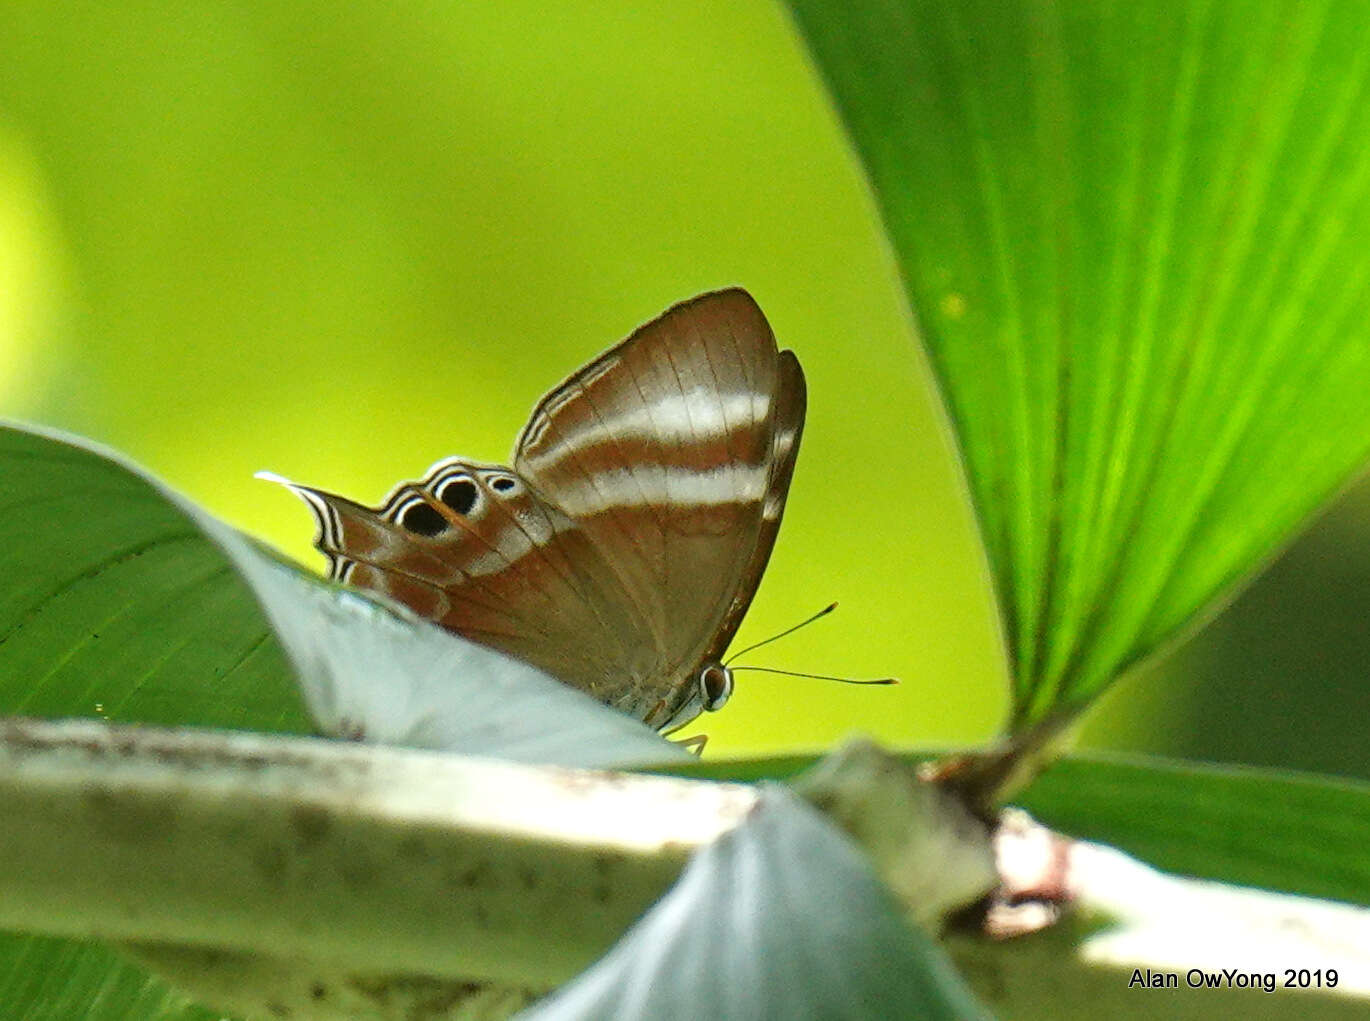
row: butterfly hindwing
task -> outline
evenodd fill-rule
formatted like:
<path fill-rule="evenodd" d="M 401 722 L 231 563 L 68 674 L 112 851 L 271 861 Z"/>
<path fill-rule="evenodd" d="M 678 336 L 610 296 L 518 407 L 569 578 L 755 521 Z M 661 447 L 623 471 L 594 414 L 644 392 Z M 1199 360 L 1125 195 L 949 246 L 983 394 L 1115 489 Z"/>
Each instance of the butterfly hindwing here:
<path fill-rule="evenodd" d="M 613 702 L 615 680 L 635 655 L 628 638 L 643 628 L 633 605 L 622 599 L 613 575 L 582 531 L 555 508 L 547 505 L 509 468 L 450 459 L 435 465 L 421 482 L 400 484 L 379 508 L 368 508 L 331 493 L 291 484 L 312 507 L 319 525 L 318 546 L 329 558 L 332 578 L 396 601 L 444 627 L 525 660 L 606 701 Z M 598 640 L 582 641 L 588 633 Z"/>

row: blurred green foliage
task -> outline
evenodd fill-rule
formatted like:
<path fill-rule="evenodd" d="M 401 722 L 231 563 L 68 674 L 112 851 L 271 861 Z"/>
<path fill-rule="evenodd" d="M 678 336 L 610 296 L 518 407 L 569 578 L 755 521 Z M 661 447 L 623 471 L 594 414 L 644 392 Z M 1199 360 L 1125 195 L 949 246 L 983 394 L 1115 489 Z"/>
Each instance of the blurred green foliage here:
<path fill-rule="evenodd" d="M 872 205 L 822 88 L 781 10 L 764 2 L 415 5 L 266 2 L 59 6 L 27 1 L 8 5 L 0 46 L 0 319 L 0 414 L 52 423 L 118 447 L 219 514 L 314 564 L 306 513 L 285 495 L 250 478 L 261 467 L 371 500 L 447 453 L 502 460 L 535 399 L 570 370 L 676 300 L 731 282 L 749 287 L 806 366 L 812 396 L 808 429 L 782 537 L 740 643 L 777 631 L 834 598 L 843 610 L 754 659 L 772 666 L 859 675 L 898 674 L 900 688 L 868 690 L 747 674 L 728 710 L 702 723 L 720 754 L 829 743 L 855 729 L 899 743 L 957 743 L 988 738 L 1005 716 L 1004 666 L 982 558 L 953 451 Z M 1106 743 L 1258 757 L 1190 711 L 1192 689 L 1220 691 L 1229 659 L 1220 650 L 1120 694 L 1094 732 Z M 1273 689 L 1289 693 L 1284 713 L 1265 729 L 1350 733 L 1353 723 L 1329 710 L 1318 672 L 1290 653 L 1290 670 L 1241 699 L 1255 717 Z M 1365 692 L 1353 646 L 1317 648 L 1350 692 Z M 1349 769 L 1354 756 L 1319 758 L 1318 768 Z"/>
<path fill-rule="evenodd" d="M 1370 160 L 1362 140 L 1370 130 L 1364 6 L 1355 3 L 1235 5 L 968 0 L 950 6 L 924 0 L 844 4 L 790 0 L 868 172 L 961 443 L 1002 607 L 1012 668 L 1015 733 L 1074 716 L 1125 671 L 1192 631 L 1370 458 L 1370 424 L 1362 400 L 1370 385 L 1370 326 L 1362 313 L 1370 277 Z"/>
<path fill-rule="evenodd" d="M 1002 666 L 981 557 L 951 451 L 868 199 L 825 98 L 780 10 L 764 3 L 666 4 L 279 5 L 265 2 L 225 5 L 156 3 L 70 10 L 36 2 L 10 6 L 0 49 L 7 71 L 0 83 L 0 260 L 24 268 L 22 293 L 5 315 L 3 414 L 51 423 L 118 447 L 217 513 L 314 564 L 308 517 L 295 500 L 250 477 L 264 467 L 371 501 L 448 453 L 503 460 L 537 396 L 581 363 L 675 301 L 727 283 L 748 286 L 805 365 L 812 396 L 808 429 L 782 537 L 740 642 L 776 632 L 836 598 L 837 616 L 749 659 L 781 668 L 901 677 L 898 689 L 864 689 L 749 673 L 727 711 L 703 722 L 720 753 L 829 743 L 856 728 L 899 742 L 983 740 L 1003 719 Z"/>

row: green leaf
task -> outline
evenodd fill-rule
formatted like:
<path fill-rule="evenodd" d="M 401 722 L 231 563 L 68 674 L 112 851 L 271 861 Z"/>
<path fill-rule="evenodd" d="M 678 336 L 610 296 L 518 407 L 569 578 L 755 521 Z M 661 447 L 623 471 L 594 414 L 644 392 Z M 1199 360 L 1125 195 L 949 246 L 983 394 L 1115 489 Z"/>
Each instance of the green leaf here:
<path fill-rule="evenodd" d="M 149 483 L 115 462 L 53 438 L 12 428 L 0 428 L 0 714 L 79 716 L 276 731 L 306 732 L 309 725 L 280 645 L 273 639 L 251 593 L 212 541 Z M 0 933 L 0 1001 L 11 1015 L 39 1021 L 64 1021 L 75 1016 L 102 1021 L 190 1021 L 213 1016 L 102 945 Z"/>
<path fill-rule="evenodd" d="M 224 1015 L 192 1004 L 187 997 L 167 988 L 164 983 L 120 959 L 113 950 L 97 945 L 0 933 L 0 1003 L 5 1005 L 7 1016 L 32 1021 L 70 1021 L 75 1017 L 88 1021 L 219 1021 Z"/>
<path fill-rule="evenodd" d="M 54 433 L 0 426 L 0 534 L 6 541 L 0 568 L 0 672 L 9 694 L 0 711 L 35 715 L 97 715 L 146 722 L 232 726 L 254 730 L 305 729 L 294 673 L 298 675 L 312 717 L 324 732 L 384 743 L 569 765 L 614 766 L 688 758 L 680 749 L 641 725 L 516 660 L 452 635 L 406 612 L 303 573 L 112 456 Z"/>
<path fill-rule="evenodd" d="M 35 716 L 95 716 L 115 720 L 298 732 L 311 729 L 289 667 L 250 589 L 215 542 L 157 487 L 119 462 L 52 435 L 0 427 L 0 713 Z"/>
<path fill-rule="evenodd" d="M 868 173 L 959 439 L 995 580 L 1013 668 L 1014 730 L 1077 712 L 1119 674 L 1188 627 L 1259 565 L 1363 463 L 1370 448 L 1370 322 L 1363 313 L 1370 273 L 1370 149 L 1370 26 L 1357 2 L 1140 4 L 906 0 L 792 0 L 792 6 Z"/>
<path fill-rule="evenodd" d="M 1043 822 L 1070 835 L 1111 844 L 1159 868 L 1171 872 L 1370 906 L 1370 784 L 1314 775 L 1156 760 L 1073 757 L 1057 762 L 1016 799 Z"/>
<path fill-rule="evenodd" d="M 608 954 L 577 979 L 519 1017 L 525 1021 L 574 1021 L 612 1017 L 701 1018 L 884 1019 L 888 1018 L 971 1019 L 987 1017 L 930 937 L 909 927 L 857 848 L 816 812 L 781 787 L 765 789 L 760 805 L 748 820 L 696 854 L 676 884 Z"/>
<path fill-rule="evenodd" d="M 311 729 L 286 652 L 297 668 L 313 716 L 327 733 L 364 733 L 369 740 L 497 754 L 528 760 L 610 765 L 685 757 L 683 752 L 637 723 L 509 659 L 314 578 L 282 562 L 119 460 L 67 436 L 0 426 L 0 714 L 87 716 L 137 722 L 299 732 Z M 0 991 L 7 1010 L 31 1017 L 198 1018 L 186 1000 L 102 947 L 0 934 Z M 32 979 L 34 962 L 42 962 L 43 982 Z"/>

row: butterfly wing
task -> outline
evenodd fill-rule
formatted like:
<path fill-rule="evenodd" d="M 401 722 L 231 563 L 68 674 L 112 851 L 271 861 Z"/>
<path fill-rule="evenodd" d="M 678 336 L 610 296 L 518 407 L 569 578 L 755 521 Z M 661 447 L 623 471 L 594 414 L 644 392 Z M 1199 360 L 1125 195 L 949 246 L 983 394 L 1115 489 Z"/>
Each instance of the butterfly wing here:
<path fill-rule="evenodd" d="M 329 560 L 331 578 L 391 599 L 446 628 L 520 658 L 610 704 L 623 708 L 621 680 L 626 669 L 648 670 L 652 657 L 633 640 L 646 627 L 636 606 L 625 599 L 616 578 L 593 543 L 569 518 L 539 497 L 512 469 L 450 458 L 435 465 L 421 481 L 399 484 L 378 508 L 370 508 L 326 491 L 287 482 L 309 504 L 318 525 L 316 544 Z"/>
<path fill-rule="evenodd" d="M 582 529 L 604 556 L 647 624 L 642 639 L 653 647 L 656 662 L 649 674 L 638 678 L 644 718 L 657 725 L 674 718 L 682 688 L 693 687 L 699 666 L 719 658 L 736 631 L 760 581 L 780 523 L 802 433 L 806 402 L 804 376 L 792 352 L 780 352 L 764 315 L 747 292 L 734 289 L 707 294 L 678 305 L 569 378 L 539 403 L 516 446 L 513 463 L 520 475 Z"/>
<path fill-rule="evenodd" d="M 421 481 L 399 485 L 377 509 L 313 488 L 289 484 L 312 507 L 320 529 L 315 543 L 329 558 L 333 578 L 395 600 L 448 629 L 512 654 L 656 727 L 687 720 L 700 666 L 721 657 L 750 603 L 774 544 L 798 450 L 805 409 L 804 377 L 792 352 L 778 352 L 769 325 L 749 294 L 735 289 L 702 296 L 673 308 L 570 377 L 541 401 L 516 444 L 513 469 L 450 458 L 434 466 Z"/>
<path fill-rule="evenodd" d="M 779 382 L 774 399 L 775 411 L 772 426 L 771 460 L 755 543 L 716 634 L 714 643 L 705 653 L 705 660 L 719 660 L 735 635 L 760 583 L 776 540 L 796 462 L 806 411 L 806 383 L 800 366 L 792 351 L 779 351 Z"/>

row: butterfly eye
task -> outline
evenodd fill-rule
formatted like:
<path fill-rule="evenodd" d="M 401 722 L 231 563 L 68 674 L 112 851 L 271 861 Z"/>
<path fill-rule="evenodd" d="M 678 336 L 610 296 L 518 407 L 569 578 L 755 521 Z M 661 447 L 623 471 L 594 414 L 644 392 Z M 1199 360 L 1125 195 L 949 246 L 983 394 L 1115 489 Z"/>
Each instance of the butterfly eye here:
<path fill-rule="evenodd" d="M 417 501 L 408 505 L 399 516 L 399 524 L 412 533 L 430 537 L 435 536 L 446 530 L 448 523 L 438 511 L 427 503 Z"/>
<path fill-rule="evenodd" d="M 704 709 L 709 712 L 719 709 L 726 703 L 733 691 L 733 679 L 731 671 L 720 664 L 714 663 L 703 668 L 699 676 L 699 681 Z"/>
<path fill-rule="evenodd" d="M 477 502 L 479 492 L 477 486 L 469 477 L 458 477 L 443 484 L 437 494 L 440 501 L 456 513 L 463 516 L 468 515 Z"/>

